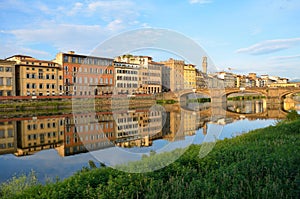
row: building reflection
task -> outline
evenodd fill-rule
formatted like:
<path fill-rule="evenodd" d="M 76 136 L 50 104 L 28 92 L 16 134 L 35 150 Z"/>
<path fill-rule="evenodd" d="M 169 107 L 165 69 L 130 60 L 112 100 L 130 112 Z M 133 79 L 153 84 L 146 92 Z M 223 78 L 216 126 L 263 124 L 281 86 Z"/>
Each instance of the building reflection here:
<path fill-rule="evenodd" d="M 17 156 L 31 155 L 39 151 L 53 148 L 57 150 L 58 154 L 63 157 L 91 151 L 99 150 L 114 147 L 147 147 L 152 145 L 154 140 L 163 139 L 171 142 L 183 140 L 188 136 L 194 136 L 197 130 L 202 128 L 203 135 L 206 135 L 208 131 L 207 123 L 213 123 L 223 125 L 230 123 L 236 120 L 247 118 L 251 120 L 255 118 L 283 118 L 287 114 L 282 109 L 288 107 L 297 106 L 297 103 L 285 100 L 281 107 L 271 106 L 273 109 L 267 108 L 267 103 L 263 100 L 259 101 L 245 102 L 228 102 L 227 110 L 223 110 L 224 115 L 220 114 L 215 117 L 215 113 L 221 113 L 222 111 L 214 109 L 222 109 L 222 107 L 210 107 L 206 105 L 203 109 L 196 111 L 180 108 L 180 105 L 168 105 L 161 109 L 134 110 L 113 112 L 86 113 L 71 115 L 45 116 L 29 118 L 24 118 L 4 119 L 0 120 L 0 155 L 7 154 L 13 154 Z"/>

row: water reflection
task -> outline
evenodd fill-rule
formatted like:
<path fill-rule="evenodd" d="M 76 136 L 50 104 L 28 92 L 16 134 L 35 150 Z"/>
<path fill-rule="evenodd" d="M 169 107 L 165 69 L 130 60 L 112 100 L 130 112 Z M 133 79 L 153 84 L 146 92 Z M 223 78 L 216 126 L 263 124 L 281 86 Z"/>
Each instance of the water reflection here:
<path fill-rule="evenodd" d="M 262 113 L 266 111 L 267 107 L 267 100 L 263 99 L 259 100 L 250 100 L 232 101 L 227 101 L 227 110 L 233 112 L 245 114 Z"/>
<path fill-rule="evenodd" d="M 195 103 L 187 104 L 188 108 L 184 109 L 178 105 L 168 105 L 159 108 L 130 110 L 129 111 L 87 113 L 78 114 L 74 115 L 70 114 L 53 116 L 45 116 L 26 118 L 0 119 L 0 155 L 12 154 L 19 159 L 36 153 L 40 151 L 55 151 L 59 156 L 64 158 L 71 157 L 77 154 L 82 154 L 89 151 L 101 152 L 109 158 L 113 155 L 109 151 L 114 152 L 114 148 L 121 148 L 128 151 L 138 153 L 147 153 L 151 150 L 158 151 L 165 148 L 172 149 L 192 143 L 200 143 L 204 140 L 209 141 L 210 137 L 219 138 L 232 137 L 233 133 L 237 135 L 247 131 L 248 127 L 242 128 L 249 123 L 245 119 L 255 121 L 272 118 L 273 119 L 284 118 L 287 113 L 283 109 L 288 109 L 293 107 L 299 110 L 299 102 L 289 100 L 285 99 L 284 103 L 271 104 L 265 99 L 260 100 L 246 101 L 228 101 L 226 109 L 206 103 L 198 105 L 200 111 L 194 111 Z M 220 134 L 222 129 L 217 133 L 212 128 L 224 128 L 221 137 Z M 165 146 L 170 143 L 174 143 L 174 145 Z M 7 170 L 1 166 L 2 171 Z M 251 124 L 252 129 L 256 127 Z"/>

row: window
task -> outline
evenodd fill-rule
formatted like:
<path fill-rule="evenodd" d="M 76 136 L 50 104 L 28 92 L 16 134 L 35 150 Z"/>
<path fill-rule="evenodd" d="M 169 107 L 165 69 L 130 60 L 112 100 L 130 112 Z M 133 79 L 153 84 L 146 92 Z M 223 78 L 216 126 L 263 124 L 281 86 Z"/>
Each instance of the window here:
<path fill-rule="evenodd" d="M 110 80 L 110 84 L 114 83 L 113 82 L 111 77 Z"/>
<path fill-rule="evenodd" d="M 50 79 L 50 75 L 48 74 L 46 74 L 46 79 Z"/>
<path fill-rule="evenodd" d="M 52 79 L 54 80 L 55 79 L 55 75 L 52 74 Z"/>
<path fill-rule="evenodd" d="M 0 96 L 3 96 L 3 90 L 0 90 Z"/>
<path fill-rule="evenodd" d="M 12 84 L 12 78 L 7 78 L 6 80 L 6 84 L 7 86 L 11 86 Z"/>
<path fill-rule="evenodd" d="M 50 88 L 50 84 L 47 84 L 46 87 L 48 90 Z"/>
<path fill-rule="evenodd" d="M 76 63 L 76 57 L 72 57 L 72 63 Z"/>
<path fill-rule="evenodd" d="M 55 89 L 55 84 L 52 84 L 52 89 Z"/>
<path fill-rule="evenodd" d="M 39 79 L 43 79 L 43 73 L 41 72 L 39 72 Z"/>
<path fill-rule="evenodd" d="M 30 83 L 27 83 L 26 86 L 27 89 L 31 88 L 30 87 Z"/>
<path fill-rule="evenodd" d="M 8 72 L 12 72 L 12 68 L 10 67 L 6 67 L 6 70 L 4 71 Z"/>
<path fill-rule="evenodd" d="M 11 91 L 7 91 L 7 96 L 11 96 L 11 94 L 12 96 Z"/>
<path fill-rule="evenodd" d="M 0 77 L 0 86 L 4 85 L 3 84 L 3 77 Z"/>
<path fill-rule="evenodd" d="M 2 67 L 0 67 L 0 72 L 3 72 L 4 70 L 4 68 Z"/>
<path fill-rule="evenodd" d="M 62 80 L 62 76 L 60 74 L 59 79 L 60 80 Z"/>
<path fill-rule="evenodd" d="M 44 129 L 44 124 L 42 122 L 40 125 L 40 129 Z"/>
<path fill-rule="evenodd" d="M 35 89 L 36 88 L 36 84 L 34 83 L 32 83 L 32 88 Z"/>
<path fill-rule="evenodd" d="M 5 138 L 5 131 L 4 130 L 0 130 L 0 138 Z"/>
<path fill-rule="evenodd" d="M 41 82 L 39 85 L 39 89 L 43 89 L 43 84 Z"/>
<path fill-rule="evenodd" d="M 32 77 L 34 80 L 35 78 L 35 74 L 33 72 Z"/>
<path fill-rule="evenodd" d="M 30 78 L 30 74 L 26 74 L 26 78 Z"/>
<path fill-rule="evenodd" d="M 65 61 L 63 62 L 68 62 L 68 56 L 64 55 L 63 60 Z"/>

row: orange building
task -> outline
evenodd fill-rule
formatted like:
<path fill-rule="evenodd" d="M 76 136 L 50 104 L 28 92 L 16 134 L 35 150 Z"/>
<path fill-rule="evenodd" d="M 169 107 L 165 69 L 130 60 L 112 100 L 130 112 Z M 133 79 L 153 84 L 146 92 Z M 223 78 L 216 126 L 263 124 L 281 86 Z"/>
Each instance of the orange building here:
<path fill-rule="evenodd" d="M 113 92 L 114 84 L 114 76 L 113 59 L 75 54 L 74 50 L 67 53 L 63 53 L 61 52 L 56 55 L 54 62 L 61 64 L 63 68 L 63 80 L 64 90 L 66 95 L 93 95 L 110 94 Z"/>

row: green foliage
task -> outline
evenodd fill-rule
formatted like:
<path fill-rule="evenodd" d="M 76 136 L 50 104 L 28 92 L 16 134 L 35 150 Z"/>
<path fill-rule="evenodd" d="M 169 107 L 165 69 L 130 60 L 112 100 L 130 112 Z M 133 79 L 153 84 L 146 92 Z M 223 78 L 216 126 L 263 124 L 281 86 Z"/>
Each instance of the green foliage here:
<path fill-rule="evenodd" d="M 199 98 L 195 99 L 189 99 L 188 102 L 193 102 L 200 103 L 211 102 L 211 99 L 209 98 Z"/>
<path fill-rule="evenodd" d="M 34 171 L 32 171 L 27 175 L 23 174 L 19 176 L 15 176 L 11 179 L 6 182 L 1 184 L 0 191 L 0 198 L 11 198 L 17 195 L 22 193 L 24 189 L 37 185 L 37 179 L 36 175 Z"/>
<path fill-rule="evenodd" d="M 296 110 L 293 110 L 289 111 L 289 112 L 286 117 L 286 120 L 291 121 L 292 121 L 296 120 L 300 118 L 300 116 L 297 112 Z"/>
<path fill-rule="evenodd" d="M 174 104 L 178 102 L 174 100 L 173 100 L 156 100 L 156 103 L 159 104 Z"/>
<path fill-rule="evenodd" d="M 240 96 L 228 97 L 227 100 L 232 101 L 248 100 L 265 99 L 266 97 L 267 96 L 262 96 L 258 95 L 259 96 Z"/>
<path fill-rule="evenodd" d="M 174 161 L 173 157 L 177 157 L 186 149 L 178 149 L 171 152 L 157 154 L 150 156 L 143 156 L 143 160 L 136 162 L 132 162 L 127 165 L 120 165 L 120 168 L 125 167 L 133 172 L 136 172 L 141 167 L 155 168 L 162 160 L 169 161 L 170 165 L 153 172 L 144 173 L 127 173 L 107 167 L 103 168 L 84 170 L 65 180 L 43 186 L 37 185 L 27 188 L 22 192 L 17 192 L 13 198 L 299 198 L 300 190 L 300 168 L 299 164 L 300 160 L 300 120 L 288 122 L 279 125 L 257 130 L 237 137 L 232 139 L 226 139 L 222 141 L 218 141 L 213 149 L 208 155 L 203 158 L 199 158 L 200 145 L 191 145 L 180 158 Z"/>

